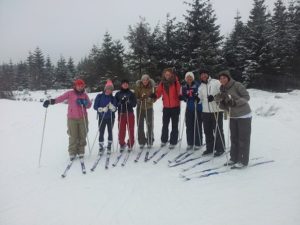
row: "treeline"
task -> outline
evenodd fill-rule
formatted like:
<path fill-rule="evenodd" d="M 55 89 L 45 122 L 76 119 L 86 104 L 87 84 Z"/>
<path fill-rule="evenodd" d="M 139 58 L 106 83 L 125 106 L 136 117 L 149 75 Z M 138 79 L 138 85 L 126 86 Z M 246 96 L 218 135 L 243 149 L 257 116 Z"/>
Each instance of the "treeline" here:
<path fill-rule="evenodd" d="M 179 21 L 167 15 L 165 23 L 152 28 L 144 18 L 140 18 L 139 22 L 134 25 L 130 25 L 125 39 L 128 43 L 129 49 L 125 52 L 124 46 L 121 41 L 113 39 L 109 33 L 105 34 L 101 46 L 93 46 L 88 56 L 82 60 L 75 66 L 72 58 L 66 59 L 61 57 L 55 66 L 48 55 L 46 58 L 40 48 L 36 48 L 34 52 L 30 53 L 26 61 L 15 64 L 11 63 L 1 65 L 0 74 L 0 90 L 7 91 L 21 88 L 38 89 L 61 88 L 69 88 L 72 80 L 78 77 L 85 79 L 90 88 L 95 89 L 109 77 L 116 82 L 125 77 L 134 80 L 139 78 L 142 73 L 149 73 L 154 79 L 159 79 L 162 70 L 167 67 L 173 67 L 181 79 L 187 71 L 194 71 L 197 75 L 197 69 L 202 68 L 208 69 L 212 75 L 223 69 L 229 69 L 235 79 L 250 87 L 272 90 L 284 90 L 296 88 L 300 88 L 300 0 L 292 1 L 285 5 L 282 0 L 277 1 L 271 14 L 265 4 L 265 0 L 255 0 L 247 22 L 243 23 L 238 12 L 235 18 L 235 25 L 229 36 L 225 38 L 220 34 L 220 26 L 216 24 L 216 15 L 209 0 L 193 0 L 188 4 L 188 9 L 184 16 L 184 21 Z"/>

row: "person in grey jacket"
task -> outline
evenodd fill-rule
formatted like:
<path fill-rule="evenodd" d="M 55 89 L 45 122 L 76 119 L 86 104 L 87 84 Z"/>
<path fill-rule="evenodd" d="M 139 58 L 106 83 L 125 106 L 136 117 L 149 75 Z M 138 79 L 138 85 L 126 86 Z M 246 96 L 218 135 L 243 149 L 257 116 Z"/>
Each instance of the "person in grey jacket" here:
<path fill-rule="evenodd" d="M 248 102 L 250 98 L 249 94 L 245 87 L 240 83 L 234 80 L 230 75 L 229 71 L 221 71 L 219 74 L 219 79 L 221 84 L 220 89 L 220 93 L 215 96 L 215 100 L 220 103 L 219 107 L 229 112 L 230 120 L 231 145 L 230 154 L 230 160 L 227 165 L 232 165 L 236 168 L 242 168 L 248 165 L 249 157 L 250 146 L 251 126 L 251 122 L 252 118 L 250 106 L 249 106 Z"/>

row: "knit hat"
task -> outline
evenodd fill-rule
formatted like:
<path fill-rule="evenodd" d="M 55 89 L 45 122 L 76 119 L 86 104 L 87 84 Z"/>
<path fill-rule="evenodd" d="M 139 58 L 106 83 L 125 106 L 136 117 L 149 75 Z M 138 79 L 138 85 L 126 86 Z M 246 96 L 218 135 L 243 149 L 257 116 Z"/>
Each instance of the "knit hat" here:
<path fill-rule="evenodd" d="M 105 91 L 109 89 L 109 90 L 113 91 L 114 90 L 114 86 L 111 80 L 109 79 L 108 79 L 105 85 L 104 89 Z"/>
<path fill-rule="evenodd" d="M 220 78 L 220 76 L 226 76 L 228 78 L 228 82 L 231 78 L 231 76 L 229 71 L 228 70 L 224 70 L 218 73 L 218 77 Z"/>
<path fill-rule="evenodd" d="M 145 80 L 150 80 L 150 76 L 147 74 L 143 74 L 145 75 L 142 75 L 141 79 L 142 81 Z"/>
<path fill-rule="evenodd" d="M 194 76 L 193 72 L 187 72 L 185 75 L 185 79 L 186 81 L 187 77 L 191 77 L 194 81 Z"/>
<path fill-rule="evenodd" d="M 74 81 L 74 87 L 77 86 L 85 86 L 85 82 L 81 79 L 78 79 Z"/>

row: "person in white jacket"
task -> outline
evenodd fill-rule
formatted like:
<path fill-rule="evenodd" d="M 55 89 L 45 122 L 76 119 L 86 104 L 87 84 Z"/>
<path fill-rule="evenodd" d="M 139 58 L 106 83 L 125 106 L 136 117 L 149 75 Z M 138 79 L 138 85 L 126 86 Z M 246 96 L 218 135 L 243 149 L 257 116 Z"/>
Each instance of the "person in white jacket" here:
<path fill-rule="evenodd" d="M 219 80 L 213 79 L 209 76 L 209 71 L 204 69 L 199 71 L 200 76 L 201 84 L 198 89 L 198 95 L 203 108 L 202 113 L 203 124 L 206 142 L 206 151 L 203 152 L 203 155 L 206 155 L 214 153 L 214 156 L 219 156 L 223 154 L 224 150 L 225 142 L 223 130 L 223 111 L 219 108 L 217 104 L 214 100 L 214 96 L 220 92 L 220 84 Z M 216 140 L 214 137 L 216 132 Z M 215 124 L 217 120 L 217 125 Z"/>

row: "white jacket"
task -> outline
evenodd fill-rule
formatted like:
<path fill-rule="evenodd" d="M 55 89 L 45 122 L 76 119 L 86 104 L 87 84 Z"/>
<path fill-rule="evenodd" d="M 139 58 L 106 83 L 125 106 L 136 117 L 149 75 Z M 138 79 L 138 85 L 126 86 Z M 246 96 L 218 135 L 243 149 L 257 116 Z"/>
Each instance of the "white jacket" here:
<path fill-rule="evenodd" d="M 198 89 L 198 95 L 200 99 L 200 102 L 198 103 L 202 103 L 203 110 L 202 111 L 206 113 L 209 113 L 222 111 L 217 105 L 215 101 L 209 102 L 208 101 L 207 97 L 210 95 L 214 96 L 220 92 L 220 88 L 221 84 L 219 81 L 220 80 L 213 79 L 210 77 L 209 76 L 207 84 L 203 83 L 202 82 Z"/>

